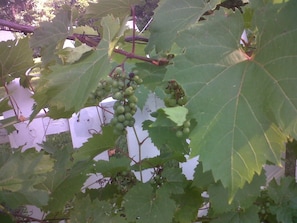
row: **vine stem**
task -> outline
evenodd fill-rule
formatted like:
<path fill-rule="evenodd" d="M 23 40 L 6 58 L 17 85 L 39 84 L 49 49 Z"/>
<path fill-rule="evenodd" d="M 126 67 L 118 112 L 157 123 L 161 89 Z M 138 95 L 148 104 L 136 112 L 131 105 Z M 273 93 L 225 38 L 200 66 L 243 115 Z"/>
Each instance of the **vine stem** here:
<path fill-rule="evenodd" d="M 133 6 L 131 7 L 132 15 L 133 26 L 132 41 L 132 53 L 134 56 L 135 50 L 135 44 L 136 28 L 136 23 L 135 10 L 135 6 Z"/>
<path fill-rule="evenodd" d="M 138 145 L 138 155 L 139 165 L 140 179 L 142 183 L 143 181 L 142 168 L 141 159 L 142 161 L 142 156 L 141 149 L 143 142 L 140 142 L 139 138 L 136 131 L 135 126 L 132 127 L 132 128 L 136 138 Z"/>

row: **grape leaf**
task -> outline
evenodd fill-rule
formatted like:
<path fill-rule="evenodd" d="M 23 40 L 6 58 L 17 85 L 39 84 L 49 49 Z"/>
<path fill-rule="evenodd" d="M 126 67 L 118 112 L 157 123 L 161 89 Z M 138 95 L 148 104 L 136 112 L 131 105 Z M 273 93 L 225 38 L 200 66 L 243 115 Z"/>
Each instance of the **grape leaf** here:
<path fill-rule="evenodd" d="M 229 201 L 228 189 L 224 188 L 220 182 L 213 184 L 209 185 L 208 190 L 207 190 L 209 195 L 212 209 L 215 214 L 221 214 L 229 211 L 238 209 L 238 207 L 245 209 L 251 207 L 256 200 L 260 193 L 260 187 L 266 184 L 266 179 L 264 170 L 260 175 L 255 174 L 253 179 L 250 183 L 246 183 L 243 188 L 238 190 L 234 197 L 231 205 Z"/>
<path fill-rule="evenodd" d="M 25 74 L 28 69 L 34 65 L 32 57 L 32 51 L 29 46 L 29 39 L 27 38 L 17 40 L 13 41 L 10 40 L 5 42 L 0 42 L 0 74 L 1 80 L 0 87 L 6 82 L 10 83 L 9 82 L 14 79 L 19 77 L 26 78 Z"/>
<path fill-rule="evenodd" d="M 42 58 L 42 62 L 45 67 L 56 60 L 56 55 L 55 53 L 57 49 L 62 49 L 65 40 L 70 32 L 69 27 L 71 20 L 71 13 L 70 8 L 66 8 L 58 12 L 54 19 L 50 22 L 42 22 L 39 27 L 34 30 L 34 33 L 30 40 L 30 44 L 32 48 L 37 49 L 41 49 L 40 53 Z"/>
<path fill-rule="evenodd" d="M 222 11 L 216 11 L 213 16 L 209 16 L 207 20 L 192 26 L 188 29 L 181 32 L 176 40 L 177 44 L 184 49 L 185 54 L 176 56 L 173 60 L 174 65 L 169 67 L 165 79 L 170 80 L 175 79 L 182 87 L 190 99 L 186 106 L 189 110 L 189 116 L 197 120 L 198 124 L 190 136 L 193 156 L 199 154 L 205 171 L 212 170 L 215 180 L 221 180 L 224 186 L 230 188 L 230 199 L 234 195 L 237 189 L 242 187 L 246 181 L 250 182 L 255 172 L 260 173 L 263 165 L 267 160 L 280 165 L 280 159 L 287 133 L 296 136 L 297 107 L 295 97 L 295 90 L 297 86 L 295 75 L 295 65 L 297 61 L 297 46 L 293 43 L 293 39 L 297 38 L 297 24 L 294 22 L 296 3 L 292 3 L 290 7 L 279 7 L 286 4 L 278 5 L 278 11 L 273 7 L 258 8 L 255 14 L 253 26 L 258 28 L 257 49 L 251 57 L 245 54 L 240 45 L 240 38 L 244 28 L 242 14 L 237 11 L 226 16 Z M 265 29 L 268 23 L 270 29 Z M 278 27 L 289 27 L 283 29 Z M 265 17 L 265 21 L 260 20 Z"/>
<path fill-rule="evenodd" d="M 103 126 L 102 129 L 102 134 L 94 134 L 91 139 L 90 137 L 87 142 L 83 144 L 83 146 L 73 154 L 73 159 L 77 161 L 90 160 L 97 156 L 99 154 L 109 149 L 110 149 L 114 148 L 117 137 L 113 132 L 113 128 L 110 126 Z"/>
<path fill-rule="evenodd" d="M 170 197 L 167 191 L 161 189 L 154 192 L 152 187 L 148 184 L 138 183 L 140 184 L 135 185 L 132 189 L 128 191 L 124 198 L 124 206 L 128 221 L 132 222 L 136 221 L 140 223 L 152 223 L 150 222 L 159 223 L 171 223 L 175 209 L 175 203 Z"/>
<path fill-rule="evenodd" d="M 60 52 L 59 51 L 59 56 L 65 65 L 65 63 L 71 64 L 76 62 L 77 61 L 84 55 L 92 50 L 93 49 L 85 44 L 83 44 L 79 46 L 74 48 L 69 47 L 65 48 Z"/>
<path fill-rule="evenodd" d="M 167 118 L 173 121 L 178 126 L 182 126 L 183 124 L 186 120 L 186 116 L 188 112 L 187 108 L 180 106 L 173 108 L 166 108 L 158 109 L 162 111 L 163 111 Z"/>
<path fill-rule="evenodd" d="M 177 212 L 175 214 L 175 218 L 177 222 L 184 223 L 189 223 L 194 222 L 197 217 L 198 210 L 202 205 L 204 201 L 202 197 L 201 196 L 202 191 L 195 187 L 191 187 L 189 186 L 184 189 L 186 191 L 182 194 L 174 195 L 173 198 L 177 204 L 178 208 Z"/>
<path fill-rule="evenodd" d="M 54 160 L 47 155 L 42 152 L 37 152 L 33 149 L 29 149 L 24 152 L 18 150 L 13 153 L 10 149 L 1 149 L 0 170 L 0 196 L 2 201 L 11 205 L 11 206 L 15 206 L 27 204 L 44 205 L 48 202 L 48 192 L 44 190 L 38 190 L 34 187 L 46 179 L 46 175 L 53 169 L 54 164 Z"/>
<path fill-rule="evenodd" d="M 39 86 L 35 91 L 39 93 L 33 96 L 37 104 L 34 110 L 33 116 L 44 107 L 48 106 L 50 110 L 49 116 L 59 118 L 64 115 L 61 110 L 65 112 L 64 117 L 69 117 L 71 113 L 78 112 L 85 104 L 90 93 L 96 89 L 99 80 L 105 78 L 109 73 L 111 69 L 110 61 L 108 56 L 109 44 L 113 38 L 110 34 L 111 24 L 103 22 L 109 17 L 102 19 L 103 31 L 103 38 L 95 50 L 85 57 L 73 64 L 67 65 L 56 65 L 51 67 L 52 73 L 48 75 L 43 75 Z M 53 110 L 51 113 L 51 106 Z M 113 24 L 117 27 L 117 24 Z"/>
<path fill-rule="evenodd" d="M 158 125 L 155 123 L 149 120 L 143 122 L 143 129 L 148 131 L 152 141 L 157 148 L 161 150 L 164 150 L 169 151 L 175 153 L 175 152 L 183 154 L 188 154 L 189 152 L 189 146 L 187 142 L 186 141 L 186 135 L 181 138 L 176 137 L 176 132 L 173 128 L 174 125 L 172 121 L 168 122 L 167 116 L 166 118 L 167 120 L 163 121 L 160 121 Z M 162 137 L 159 136 L 162 135 Z"/>
<path fill-rule="evenodd" d="M 155 10 L 154 19 L 150 26 L 151 36 L 147 47 L 147 51 L 151 51 L 155 46 L 156 52 L 164 51 L 168 51 L 171 47 L 180 30 L 185 29 L 191 25 L 197 22 L 202 15 L 208 10 L 212 9 L 216 4 L 218 0 L 205 1 L 189 0 L 164 0 L 159 3 L 159 7 Z M 170 27 L 170 29 L 167 28 Z"/>
<path fill-rule="evenodd" d="M 112 213 L 113 208 L 112 204 L 108 203 L 107 201 L 103 201 L 95 200 L 91 201 L 88 197 L 85 197 L 81 199 L 77 199 L 74 204 L 74 208 L 71 210 L 70 215 L 70 221 L 74 223 L 83 223 L 81 222 L 96 223 L 100 222 L 109 223 L 119 223 L 126 222 L 123 217 L 121 217 Z"/>
<path fill-rule="evenodd" d="M 163 180 L 165 181 L 163 185 L 162 184 L 163 189 L 167 190 L 169 193 L 176 194 L 182 194 L 184 191 L 184 187 L 187 181 L 186 182 L 186 177 L 182 174 L 182 170 L 179 168 L 164 168 L 161 175 Z"/>
<path fill-rule="evenodd" d="M 92 16 L 92 18 L 101 18 L 111 14 L 118 17 L 121 20 L 130 15 L 131 11 L 131 6 L 134 5 L 140 4 L 144 1 L 140 0 L 112 0 L 114 1 L 106 0 L 101 0 L 97 3 L 90 3 L 87 9 L 86 8 L 86 13 L 88 16 Z"/>
<path fill-rule="evenodd" d="M 294 223 L 293 222 L 294 217 L 297 218 L 297 185 L 295 179 L 291 177 L 285 177 L 287 178 L 282 178 L 279 184 L 278 185 L 275 179 L 273 179 L 270 183 L 268 189 L 268 194 L 270 198 L 274 201 L 274 203 L 270 208 L 271 213 L 276 215 L 278 222 Z"/>
<path fill-rule="evenodd" d="M 225 222 L 232 223 L 242 223 L 259 222 L 259 218 L 257 213 L 258 211 L 258 207 L 253 205 L 254 206 L 252 206 L 245 210 L 240 210 L 236 211 L 228 212 L 219 216 L 210 222 L 215 223 L 227 223 Z"/>
<path fill-rule="evenodd" d="M 81 161 L 73 163 L 70 169 L 64 169 L 64 177 L 54 181 L 54 185 L 48 184 L 50 185 L 42 185 L 47 187 L 51 192 L 50 199 L 45 209 L 52 212 L 55 212 L 63 209 L 67 202 L 73 198 L 75 194 L 79 192 L 83 186 L 84 182 L 87 180 L 88 176 L 87 174 L 91 172 L 94 162 L 90 161 Z"/>
<path fill-rule="evenodd" d="M 127 171 L 131 168 L 130 167 L 131 160 L 126 157 L 122 157 L 118 158 L 114 157 L 111 157 L 109 161 L 104 160 L 100 160 L 96 162 L 95 167 L 95 171 L 99 172 L 105 177 L 110 177 L 114 176 L 118 173 L 120 172 Z"/>

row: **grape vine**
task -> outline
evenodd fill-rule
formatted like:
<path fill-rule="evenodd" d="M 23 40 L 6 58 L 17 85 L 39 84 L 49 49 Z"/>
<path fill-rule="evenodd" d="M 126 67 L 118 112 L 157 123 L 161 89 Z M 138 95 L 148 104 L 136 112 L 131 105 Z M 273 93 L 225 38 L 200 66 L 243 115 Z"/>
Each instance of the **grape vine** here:
<path fill-rule="evenodd" d="M 114 101 L 111 121 L 96 132 L 79 149 L 74 150 L 69 142 L 49 143 L 53 138 L 47 137 L 48 141 L 43 143 L 43 150 L 37 152 L 33 149 L 23 152 L 4 147 L 0 152 L 0 221 L 18 222 L 22 220 L 42 222 L 54 222 L 58 219 L 73 222 L 190 223 L 194 222 L 213 223 L 285 222 L 294 223 L 297 218 L 296 200 L 297 186 L 295 178 L 285 177 L 268 182 L 265 173 L 267 163 L 281 166 L 287 138 L 296 138 L 297 114 L 296 95 L 296 43 L 296 1 L 248 0 L 198 0 L 194 1 L 182 0 L 143 1 L 137 0 L 101 0 L 97 3 L 91 3 L 82 15 L 71 5 L 62 7 L 51 22 L 41 23 L 39 27 L 0 21 L 0 26 L 26 33 L 21 40 L 0 43 L 1 85 L 5 90 L 12 78 L 31 79 L 36 78 L 38 83 L 31 86 L 36 104 L 31 119 L 36 118 L 39 111 L 54 119 L 67 118 L 88 106 L 100 106 L 101 100 L 111 97 Z M 35 205 L 47 213 L 39 220 L 30 216 L 24 211 L 16 212 L 25 205 Z M 31 65 L 42 74 L 28 77 L 24 73 Z M 91 174 L 99 178 L 89 186 L 84 184 Z M 62 43 L 67 39 L 73 40 L 73 48 L 63 48 Z M 32 63 L 31 47 L 40 62 Z M 96 160 L 97 155 L 104 152 L 108 160 Z M 8 106 L 9 99 L 0 100 L 0 105 Z M 148 94 L 159 99 L 147 106 L 151 99 Z M 131 29 L 125 26 L 129 19 L 132 23 Z M 143 115 L 147 120 L 134 119 Z M 30 119 L 17 117 L 19 122 Z"/>

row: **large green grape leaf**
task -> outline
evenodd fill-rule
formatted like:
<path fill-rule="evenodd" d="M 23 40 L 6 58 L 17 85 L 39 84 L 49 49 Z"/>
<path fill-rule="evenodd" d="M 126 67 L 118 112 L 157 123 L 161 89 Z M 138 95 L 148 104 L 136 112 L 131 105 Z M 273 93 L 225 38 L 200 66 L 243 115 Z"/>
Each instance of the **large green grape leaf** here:
<path fill-rule="evenodd" d="M 153 193 L 153 187 L 149 184 L 144 184 L 140 183 L 135 185 L 132 189 L 128 191 L 124 198 L 124 206 L 127 218 L 129 222 L 135 222 L 136 220 L 140 223 L 152 223 L 150 222 L 159 223 L 171 223 L 175 209 L 175 203 L 170 197 L 168 191 L 160 189 Z"/>
<path fill-rule="evenodd" d="M 31 38 L 30 43 L 31 47 L 35 49 L 40 49 L 40 53 L 42 57 L 42 62 L 45 66 L 57 59 L 55 54 L 56 50 L 62 48 L 65 40 L 70 32 L 69 27 L 71 20 L 71 12 L 69 8 L 65 8 L 65 10 L 61 10 L 55 17 L 52 22 L 42 22 L 39 27 L 34 30 L 34 34 Z"/>
<path fill-rule="evenodd" d="M 206 11 L 212 9 L 220 0 L 212 0 L 208 1 L 200 0 L 201 1 L 193 0 L 163 0 L 165 1 L 160 1 L 159 6 L 156 10 L 154 15 L 154 19 L 150 26 L 151 36 L 147 48 L 148 51 L 152 51 L 154 46 L 157 52 L 162 51 L 168 51 L 177 36 L 177 34 L 180 30 L 184 29 L 197 22 Z"/>
<path fill-rule="evenodd" d="M 112 28 L 110 22 L 105 23 L 105 20 L 109 20 L 109 16 L 102 19 L 103 33 L 103 37 L 96 49 L 93 50 L 90 54 L 83 57 L 76 63 L 67 65 L 57 65 L 50 67 L 52 73 L 42 76 L 39 86 L 36 90 L 36 94 L 33 97 L 37 103 L 35 110 L 37 112 L 47 106 L 50 110 L 49 116 L 57 118 L 63 117 L 69 117 L 73 113 L 79 111 L 85 104 L 90 93 L 95 90 L 100 79 L 106 78 L 111 70 L 110 60 L 108 55 L 109 49 L 109 43 L 113 40 L 114 36 L 110 35 L 110 31 Z M 114 26 L 119 27 L 116 20 Z M 114 30 L 112 34 L 115 34 Z"/>
<path fill-rule="evenodd" d="M 2 82 L 1 80 L 0 87 L 1 85 L 2 87 L 5 82 L 9 82 L 15 78 L 22 77 L 24 78 L 27 70 L 34 65 L 34 63 L 32 57 L 32 51 L 29 46 L 29 42 L 28 38 L 24 38 L 22 39 L 17 40 L 13 41 L 11 40 L 4 42 L 0 42 L 0 75 Z"/>
<path fill-rule="evenodd" d="M 224 186 L 229 188 L 232 197 L 238 188 L 242 187 L 246 181 L 250 182 L 255 172 L 260 173 L 262 166 L 267 160 L 280 165 L 280 159 L 287 133 L 296 138 L 297 112 L 296 90 L 297 86 L 296 72 L 297 54 L 297 45 L 293 42 L 297 37 L 296 11 L 297 7 L 295 0 L 288 3 L 275 6 L 266 5 L 255 10 L 253 25 L 258 31 L 256 50 L 251 57 L 245 54 L 240 46 L 240 38 L 244 29 L 242 15 L 237 11 L 226 16 L 222 11 L 216 12 L 205 21 L 181 32 L 176 40 L 177 44 L 184 49 L 185 53 L 176 57 L 173 66 L 169 67 L 165 78 L 169 80 L 174 79 L 183 87 L 189 99 L 186 106 L 189 110 L 189 116 L 197 120 L 198 124 L 190 135 L 192 152 L 193 156 L 199 154 L 205 171 L 212 170 L 215 180 L 221 180 Z"/>

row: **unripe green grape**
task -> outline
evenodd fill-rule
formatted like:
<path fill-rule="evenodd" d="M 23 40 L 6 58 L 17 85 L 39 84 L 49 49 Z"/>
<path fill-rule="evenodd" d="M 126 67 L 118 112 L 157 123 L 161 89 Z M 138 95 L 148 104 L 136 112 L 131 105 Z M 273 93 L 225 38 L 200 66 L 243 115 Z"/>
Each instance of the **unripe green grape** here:
<path fill-rule="evenodd" d="M 129 127 L 133 127 L 135 123 L 135 119 L 131 119 L 129 122 L 129 126 L 128 124 Z"/>
<path fill-rule="evenodd" d="M 176 132 L 176 136 L 179 138 L 183 136 L 183 132 L 181 130 L 177 130 Z"/>
<path fill-rule="evenodd" d="M 125 127 L 129 126 L 130 122 L 129 120 L 125 120 L 123 123 Z"/>
<path fill-rule="evenodd" d="M 131 110 L 130 106 L 129 105 L 125 105 L 124 107 L 125 109 L 125 113 L 132 111 Z"/>
<path fill-rule="evenodd" d="M 137 103 L 138 102 L 138 98 L 134 95 L 132 95 L 128 98 L 129 102 L 133 103 Z"/>
<path fill-rule="evenodd" d="M 116 92 L 113 96 L 114 99 L 116 100 L 120 100 L 124 97 L 123 96 L 121 92 Z"/>
<path fill-rule="evenodd" d="M 120 105 L 116 107 L 116 112 L 117 114 L 121 114 L 125 112 L 125 109 L 123 105 Z"/>
<path fill-rule="evenodd" d="M 133 117 L 131 113 L 125 113 L 125 119 L 128 120 L 132 119 Z"/>
<path fill-rule="evenodd" d="M 115 117 L 113 117 L 110 122 L 111 124 L 115 126 L 118 122 L 117 118 Z"/>
<path fill-rule="evenodd" d="M 190 121 L 185 121 L 183 125 L 185 128 L 189 128 L 191 125 Z"/>
<path fill-rule="evenodd" d="M 123 72 L 122 68 L 120 67 L 116 67 L 114 71 L 114 74 L 119 75 Z"/>
<path fill-rule="evenodd" d="M 137 107 L 135 103 L 129 103 L 129 108 L 130 106 L 131 110 L 138 108 Z"/>
<path fill-rule="evenodd" d="M 190 129 L 188 127 L 184 127 L 183 130 L 184 135 L 185 134 L 189 134 L 190 133 Z"/>
<path fill-rule="evenodd" d="M 108 85 L 112 85 L 113 80 L 109 75 L 106 80 L 106 83 L 104 80 L 105 85 L 108 84 Z"/>
<path fill-rule="evenodd" d="M 123 89 L 125 85 L 125 84 L 124 80 L 122 80 L 118 82 L 118 87 L 119 89 Z"/>
<path fill-rule="evenodd" d="M 125 120 L 125 115 L 121 114 L 122 115 L 117 116 L 117 120 L 120 122 L 124 122 Z"/>
<path fill-rule="evenodd" d="M 124 130 L 125 127 L 124 127 L 123 123 L 118 122 L 115 126 L 116 129 L 119 130 Z"/>
<path fill-rule="evenodd" d="M 117 88 L 119 84 L 120 83 L 116 80 L 113 80 L 112 85 L 113 88 Z"/>
<path fill-rule="evenodd" d="M 129 87 L 125 89 L 125 93 L 123 93 L 127 96 L 129 96 L 133 95 L 134 91 L 133 87 L 129 86 Z"/>
<path fill-rule="evenodd" d="M 136 84 L 140 85 L 141 83 L 142 85 L 143 81 L 141 78 L 137 78 L 139 79 L 135 80 Z"/>

